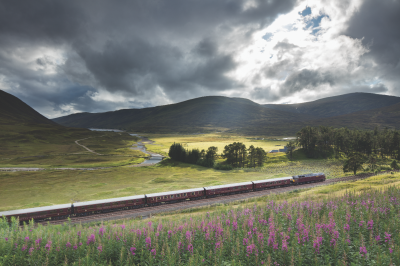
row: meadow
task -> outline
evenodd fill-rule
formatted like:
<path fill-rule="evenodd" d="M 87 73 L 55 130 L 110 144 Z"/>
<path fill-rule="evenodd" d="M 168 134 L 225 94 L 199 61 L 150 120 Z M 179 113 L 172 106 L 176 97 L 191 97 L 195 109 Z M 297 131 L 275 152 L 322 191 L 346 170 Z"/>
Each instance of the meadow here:
<path fill-rule="evenodd" d="M 333 192 L 323 192 L 324 187 L 316 188 L 269 196 L 244 202 L 239 202 L 218 206 L 172 213 L 144 220 L 134 219 L 90 224 L 46 226 L 30 224 L 20 228 L 16 221 L 10 225 L 0 221 L 0 264 L 9 265 L 148 265 L 400 265 L 399 205 L 400 191 L 400 174 L 378 176 L 356 182 L 336 184 L 325 188 L 334 187 Z"/>

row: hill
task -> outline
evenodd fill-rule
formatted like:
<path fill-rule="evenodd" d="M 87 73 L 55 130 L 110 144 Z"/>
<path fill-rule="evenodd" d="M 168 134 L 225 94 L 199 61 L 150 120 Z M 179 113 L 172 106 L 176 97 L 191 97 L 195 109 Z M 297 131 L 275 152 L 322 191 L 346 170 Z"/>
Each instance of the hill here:
<path fill-rule="evenodd" d="M 313 117 L 302 114 L 295 114 L 288 112 L 266 108 L 258 104 L 247 99 L 239 98 L 232 98 L 220 96 L 208 96 L 189 100 L 175 104 L 139 109 L 127 109 L 110 112 L 100 113 L 80 113 L 54 119 L 52 120 L 64 126 L 84 127 L 87 128 L 93 127 L 98 128 L 115 128 L 131 130 L 142 132 L 155 132 L 159 133 L 168 132 L 194 132 L 214 130 L 222 130 L 247 127 L 251 125 L 264 125 L 280 123 L 292 123 L 298 121 L 305 121 Z"/>
<path fill-rule="evenodd" d="M 43 124 L 48 125 L 59 126 L 54 122 L 48 119 L 36 111 L 28 105 L 18 98 L 4 91 L 0 90 L 0 124 L 20 123 L 37 124 Z"/>
<path fill-rule="evenodd" d="M 266 104 L 262 106 L 272 109 L 300 114 L 305 114 L 311 116 L 324 118 L 338 116 L 356 112 L 369 110 L 389 106 L 400 102 L 400 97 L 383 95 L 368 93 L 351 93 L 348 94 L 324 98 L 315 101 L 297 104 Z"/>

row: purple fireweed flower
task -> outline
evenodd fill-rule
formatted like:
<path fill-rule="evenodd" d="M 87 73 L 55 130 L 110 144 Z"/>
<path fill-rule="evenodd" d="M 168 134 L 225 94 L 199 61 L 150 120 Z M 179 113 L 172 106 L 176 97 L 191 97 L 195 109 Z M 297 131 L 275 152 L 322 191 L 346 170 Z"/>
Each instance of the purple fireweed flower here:
<path fill-rule="evenodd" d="M 367 222 L 367 228 L 370 230 L 374 229 L 373 228 L 373 220 L 371 220 Z"/>
<path fill-rule="evenodd" d="M 345 224 L 344 226 L 344 230 L 349 231 L 350 229 L 350 228 L 349 224 Z"/>
<path fill-rule="evenodd" d="M 121 227 L 122 231 L 123 230 L 127 227 L 123 224 L 119 226 Z"/>
<path fill-rule="evenodd" d="M 321 243 L 322 245 L 323 237 L 317 237 L 317 239 L 313 242 L 313 246 L 316 252 L 319 253 L 319 250 Z"/>
<path fill-rule="evenodd" d="M 148 236 L 145 240 L 146 244 L 146 248 L 150 248 L 151 246 L 151 238 L 149 237 Z"/>
<path fill-rule="evenodd" d="M 23 245 L 21 250 L 24 251 L 27 249 L 26 245 Z"/>
<path fill-rule="evenodd" d="M 75 250 L 77 250 L 78 246 L 76 245 L 74 245 L 73 248 Z"/>
<path fill-rule="evenodd" d="M 391 248 L 389 248 L 389 252 L 392 253 L 393 253 L 393 249 Z"/>
<path fill-rule="evenodd" d="M 162 224 L 163 223 L 159 223 L 157 227 L 157 231 L 161 231 L 163 227 Z"/>
<path fill-rule="evenodd" d="M 26 236 L 25 239 L 25 241 L 29 241 L 29 236 Z"/>
<path fill-rule="evenodd" d="M 141 238 L 141 233 L 142 235 L 141 230 L 137 230 L 137 232 L 136 232 L 138 237 Z"/>
<path fill-rule="evenodd" d="M 273 249 L 277 249 L 276 250 L 278 249 L 278 244 L 276 243 L 273 244 Z"/>
<path fill-rule="evenodd" d="M 50 250 L 52 242 L 51 241 L 47 241 L 49 242 L 45 245 L 45 249 L 47 249 L 47 251 L 51 251 Z"/>
<path fill-rule="evenodd" d="M 91 244 L 89 243 L 94 243 L 95 241 L 95 236 L 96 235 L 92 234 L 88 237 L 87 241 L 87 245 Z"/>
<path fill-rule="evenodd" d="M 154 249 L 152 249 L 151 252 L 155 259 L 156 254 L 156 250 Z"/>
<path fill-rule="evenodd" d="M 32 254 L 34 250 L 34 247 L 31 247 L 29 250 L 29 255 L 33 255 Z"/>
<path fill-rule="evenodd" d="M 172 231 L 170 229 L 168 232 L 168 238 L 170 238 L 172 233 Z"/>
<path fill-rule="evenodd" d="M 229 226 L 230 224 L 230 220 L 228 218 L 226 221 L 226 225 Z"/>
<path fill-rule="evenodd" d="M 180 251 L 183 247 L 183 245 L 181 241 L 179 241 L 178 244 L 178 248 Z"/>
<path fill-rule="evenodd" d="M 191 231 L 187 231 L 186 234 L 186 238 L 190 243 L 191 239 Z"/>
<path fill-rule="evenodd" d="M 248 245 L 249 239 L 247 238 L 243 238 L 243 245 L 246 245 L 244 246 Z"/>
<path fill-rule="evenodd" d="M 72 246 L 70 242 L 67 242 L 66 244 L 66 248 L 70 248 Z"/>
<path fill-rule="evenodd" d="M 347 243 L 350 244 L 351 244 L 351 243 L 350 239 L 346 239 Z"/>
<path fill-rule="evenodd" d="M 101 236 L 103 236 L 105 232 L 105 230 L 102 226 L 99 230 L 98 234 Z"/>
<path fill-rule="evenodd" d="M 233 225 L 233 229 L 236 230 L 237 230 L 238 226 L 238 224 L 235 220 L 232 224 Z"/>
<path fill-rule="evenodd" d="M 215 249 L 219 249 L 221 246 L 221 242 L 216 242 L 215 245 Z"/>
<path fill-rule="evenodd" d="M 149 228 L 150 227 L 152 226 L 152 222 L 150 220 L 148 223 Z"/>
<path fill-rule="evenodd" d="M 375 238 L 375 240 L 379 242 L 381 239 L 380 235 L 377 235 Z"/>
<path fill-rule="evenodd" d="M 191 243 L 187 246 L 187 250 L 191 253 L 193 254 L 193 245 Z"/>
<path fill-rule="evenodd" d="M 367 256 L 367 250 L 365 246 L 361 247 L 360 246 L 360 251 L 358 252 L 362 255 L 360 256 L 365 256 L 363 255 Z"/>
<path fill-rule="evenodd" d="M 385 233 L 385 242 L 389 242 L 391 239 L 391 234 L 390 234 L 386 232 Z"/>
<path fill-rule="evenodd" d="M 9 238 L 5 237 L 5 240 L 8 241 L 8 239 Z"/>
<path fill-rule="evenodd" d="M 99 250 L 99 253 L 103 252 L 102 251 L 102 246 L 100 245 L 96 248 Z"/>
<path fill-rule="evenodd" d="M 208 240 L 210 240 L 210 234 L 207 232 L 205 235 L 205 239 Z"/>
<path fill-rule="evenodd" d="M 42 238 L 38 238 L 40 239 L 35 240 L 35 244 L 39 245 L 42 240 Z"/>
<path fill-rule="evenodd" d="M 365 221 L 360 221 L 359 226 L 360 227 L 362 227 L 364 222 Z"/>
<path fill-rule="evenodd" d="M 81 237 L 81 231 L 78 231 L 77 234 L 78 237 Z"/>
<path fill-rule="evenodd" d="M 247 246 L 246 250 L 247 248 L 247 256 L 251 255 L 256 248 L 255 244 L 250 244 L 252 245 Z"/>
<path fill-rule="evenodd" d="M 77 245 L 82 246 L 82 242 L 78 242 L 80 243 Z"/>
<path fill-rule="evenodd" d="M 135 247 L 131 247 L 130 249 L 131 255 L 135 255 L 136 248 Z"/>

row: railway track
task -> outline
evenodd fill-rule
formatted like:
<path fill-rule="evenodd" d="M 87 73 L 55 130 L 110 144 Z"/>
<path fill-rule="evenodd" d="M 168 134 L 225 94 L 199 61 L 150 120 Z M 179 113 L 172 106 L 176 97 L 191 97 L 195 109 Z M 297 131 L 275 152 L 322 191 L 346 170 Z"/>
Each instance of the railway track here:
<path fill-rule="evenodd" d="M 80 217 L 72 217 L 70 223 L 73 224 L 106 221 L 128 218 L 143 217 L 150 217 L 155 214 L 191 208 L 207 206 L 215 204 L 228 203 L 234 201 L 242 200 L 251 198 L 264 196 L 272 194 L 277 194 L 296 190 L 328 185 L 339 182 L 343 182 L 354 181 L 367 178 L 377 174 L 368 173 L 359 175 L 332 179 L 329 179 L 322 183 L 313 183 L 296 186 L 282 187 L 246 193 L 236 194 L 192 201 L 187 201 L 170 204 L 165 204 L 157 206 L 113 212 Z M 64 219 L 60 220 L 38 222 L 35 224 L 40 224 L 44 225 L 51 224 L 49 225 L 64 224 L 68 219 Z M 389 171 L 383 173 L 389 173 Z"/>

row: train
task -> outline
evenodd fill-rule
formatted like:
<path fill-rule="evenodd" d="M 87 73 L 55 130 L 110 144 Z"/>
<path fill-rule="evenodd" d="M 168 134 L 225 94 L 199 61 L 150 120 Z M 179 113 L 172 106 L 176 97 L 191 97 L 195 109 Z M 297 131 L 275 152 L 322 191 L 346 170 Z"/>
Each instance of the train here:
<path fill-rule="evenodd" d="M 276 188 L 280 187 L 293 186 L 309 183 L 322 182 L 326 180 L 325 173 L 310 173 L 312 174 L 298 175 L 288 177 L 269 179 L 222 185 L 166 192 L 132 196 L 100 200 L 82 202 L 24 209 L 15 210 L 0 212 L 0 217 L 4 217 L 10 222 L 13 217 L 19 220 L 20 223 L 33 221 L 45 221 L 65 219 L 69 217 L 77 217 L 110 212 L 149 207 L 165 204 L 170 204 L 185 201 L 216 197 L 228 195 Z"/>

